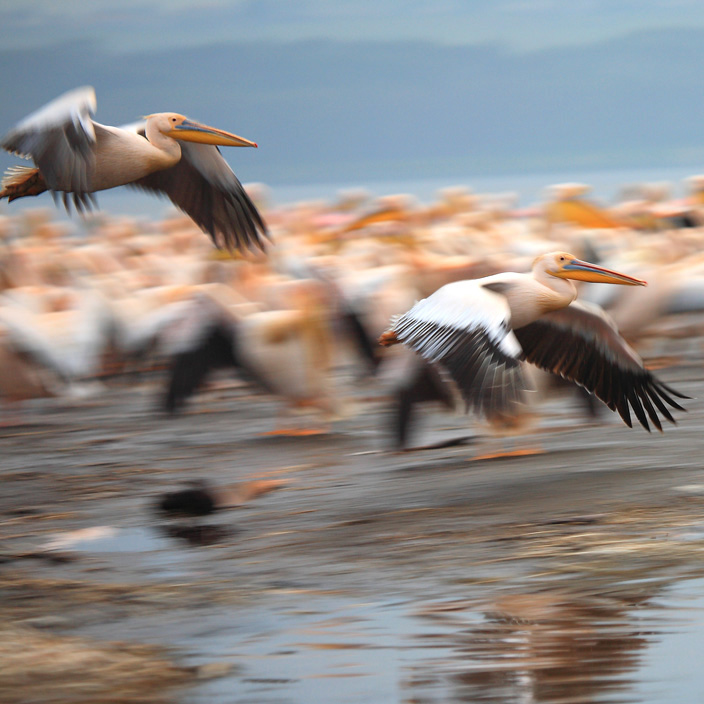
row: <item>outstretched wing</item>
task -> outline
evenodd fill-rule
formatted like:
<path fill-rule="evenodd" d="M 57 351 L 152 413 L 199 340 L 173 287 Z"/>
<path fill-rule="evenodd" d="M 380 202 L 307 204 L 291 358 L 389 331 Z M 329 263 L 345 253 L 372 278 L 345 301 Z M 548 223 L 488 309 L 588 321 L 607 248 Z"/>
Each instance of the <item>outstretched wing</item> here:
<path fill-rule="evenodd" d="M 1 148 L 25 158 L 31 158 L 39 169 L 46 184 L 53 191 L 71 192 L 76 208 L 91 207 L 90 181 L 94 163 L 94 148 L 96 141 L 95 127 L 91 117 L 95 112 L 96 100 L 93 87 L 85 86 L 66 93 L 21 121 L 2 139 Z M 63 200 L 68 207 L 66 196 Z"/>
<path fill-rule="evenodd" d="M 209 374 L 217 368 L 239 366 L 236 350 L 235 335 L 235 320 L 222 306 L 204 294 L 188 302 L 182 316 L 182 323 L 173 342 L 174 352 L 170 365 L 168 386 L 164 400 L 164 407 L 170 414 L 178 411 L 203 383 Z"/>
<path fill-rule="evenodd" d="M 522 350 L 510 328 L 510 311 L 506 297 L 472 281 L 460 281 L 446 285 L 396 319 L 391 328 L 397 338 L 430 362 L 441 365 L 453 379 L 468 407 L 489 418 L 499 415 L 510 415 L 516 412 L 515 404 L 521 401 L 526 385 L 520 366 Z"/>
<path fill-rule="evenodd" d="M 169 379 L 163 403 L 164 409 L 171 414 L 179 411 L 193 394 L 199 389 L 214 370 L 233 367 L 242 378 L 255 384 L 267 392 L 271 392 L 271 388 L 243 358 L 239 351 L 241 334 L 239 321 L 223 304 L 205 293 L 189 301 L 182 317 L 182 323 L 171 342 L 172 356 L 170 363 Z"/>
<path fill-rule="evenodd" d="M 595 395 L 612 410 L 617 412 L 628 426 L 632 427 L 630 408 L 646 430 L 650 430 L 648 418 L 658 430 L 663 430 L 658 412 L 671 423 L 675 422 L 666 404 L 678 410 L 685 410 L 671 397 L 688 398 L 657 379 L 652 373 L 645 369 L 638 355 L 619 334 L 612 320 L 597 306 L 574 302 L 566 308 L 546 314 L 536 321 L 514 331 L 528 361 L 545 370 L 562 376 L 582 386 Z"/>
<path fill-rule="evenodd" d="M 148 175 L 128 185 L 159 195 L 165 195 L 179 208 L 189 215 L 202 230 L 209 234 L 216 246 L 233 250 L 256 249 L 265 250 L 265 241 L 268 237 L 267 227 L 257 209 L 240 182 L 216 146 L 181 141 L 182 159 L 174 166 Z"/>
<path fill-rule="evenodd" d="M 210 372 L 221 367 L 237 367 L 238 363 L 233 338 L 233 332 L 224 321 L 214 322 L 204 330 L 198 344 L 189 349 L 178 354 L 172 358 L 167 391 L 163 404 L 168 413 L 174 413 L 180 409 L 186 401 L 203 383 Z"/>

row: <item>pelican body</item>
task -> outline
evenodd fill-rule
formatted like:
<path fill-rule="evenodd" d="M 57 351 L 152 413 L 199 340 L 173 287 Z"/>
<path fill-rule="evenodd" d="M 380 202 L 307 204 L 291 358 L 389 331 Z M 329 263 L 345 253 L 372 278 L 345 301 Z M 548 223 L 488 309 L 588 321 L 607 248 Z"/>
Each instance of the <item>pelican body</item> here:
<path fill-rule="evenodd" d="M 562 376 L 582 386 L 620 414 L 626 425 L 632 426 L 630 408 L 646 430 L 650 430 L 648 419 L 659 430 L 663 430 L 658 412 L 670 422 L 675 422 L 666 404 L 679 410 L 685 410 L 671 397 L 688 398 L 655 378 L 643 365 L 637 354 L 619 334 L 612 320 L 598 307 L 576 302 L 577 291 L 573 280 L 636 286 L 647 285 L 642 280 L 585 262 L 566 252 L 555 252 L 537 257 L 530 274 L 508 272 L 478 279 L 450 283 L 416 304 L 406 313 L 394 319 L 390 328 L 380 337 L 380 344 L 387 346 L 401 342 L 413 349 L 429 362 L 437 364 L 448 372 L 468 406 L 490 419 L 516 414 L 526 385 L 521 368 L 521 361 L 530 362 L 545 370 Z"/>
<path fill-rule="evenodd" d="M 125 185 L 168 197 L 210 235 L 216 245 L 234 249 L 257 247 L 262 249 L 267 230 L 262 218 L 239 181 L 219 152 L 218 146 L 257 147 L 256 143 L 234 134 L 202 124 L 176 113 L 158 113 L 147 116 L 144 122 L 124 127 L 106 126 L 91 120 L 96 107 L 95 93 L 89 86 L 65 94 L 23 120 L 2 139 L 1 145 L 5 150 L 34 161 L 36 168 L 12 167 L 3 179 L 0 198 L 7 197 L 9 201 L 50 190 L 54 194 L 61 193 L 66 208 L 72 201 L 77 210 L 90 209 L 96 192 Z"/>

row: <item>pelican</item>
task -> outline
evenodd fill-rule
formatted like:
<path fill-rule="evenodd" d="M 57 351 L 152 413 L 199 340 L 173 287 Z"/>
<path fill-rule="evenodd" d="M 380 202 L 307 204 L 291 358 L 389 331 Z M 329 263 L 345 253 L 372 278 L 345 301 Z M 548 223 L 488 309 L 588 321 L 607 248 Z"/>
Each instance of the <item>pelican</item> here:
<path fill-rule="evenodd" d="M 300 435 L 324 433 L 339 410 L 330 376 L 332 361 L 332 340 L 328 317 L 329 298 L 327 289 L 314 280 L 296 280 L 283 285 L 281 289 L 292 308 L 273 310 L 250 309 L 243 313 L 241 304 L 230 305 L 226 298 L 204 292 L 191 300 L 192 305 L 184 317 L 181 331 L 176 334 L 164 407 L 169 413 L 177 413 L 211 373 L 218 368 L 234 368 L 240 370 L 263 391 L 280 397 L 287 403 L 281 421 L 295 409 L 309 408 L 318 411 L 323 420 L 322 427 L 297 428 L 293 427 L 279 427 L 270 434 Z"/>
<path fill-rule="evenodd" d="M 574 280 L 637 286 L 646 285 L 645 281 L 582 261 L 567 252 L 554 252 L 540 256 L 534 261 L 531 274 L 504 273 L 473 280 L 458 281 L 444 286 L 395 319 L 379 341 L 383 346 L 403 343 L 431 362 L 445 369 L 457 386 L 467 406 L 490 419 L 517 414 L 526 385 L 521 366 L 523 360 L 577 383 L 595 395 L 632 427 L 630 408 L 644 428 L 650 432 L 649 420 L 661 432 L 662 427 L 658 412 L 671 423 L 675 422 L 666 404 L 678 410 L 685 410 L 671 397 L 688 398 L 657 379 L 646 369 L 636 353 L 619 334 L 614 324 L 601 309 L 577 302 Z"/>
<path fill-rule="evenodd" d="M 545 214 L 549 223 L 570 223 L 582 227 L 592 229 L 608 229 L 629 227 L 630 223 L 626 218 L 621 219 L 604 208 L 584 197 L 591 189 L 588 185 L 577 183 L 554 184 L 550 189 L 552 198 L 545 208 Z"/>
<path fill-rule="evenodd" d="M 258 247 L 263 250 L 267 230 L 263 220 L 238 179 L 220 153 L 218 146 L 257 147 L 256 143 L 231 133 L 201 124 L 176 113 L 157 113 L 147 116 L 143 122 L 123 127 L 103 126 L 92 119 L 96 106 L 95 90 L 87 85 L 64 94 L 18 123 L 0 142 L 1 147 L 16 155 L 33 160 L 37 168 L 17 166 L 10 168 L 3 179 L 0 196 L 11 201 L 21 197 L 37 195 L 49 189 L 55 195 L 59 192 L 68 211 L 71 200 L 78 211 L 92 208 L 95 192 L 125 185 L 167 197 L 213 239 L 215 244 L 232 250 Z"/>

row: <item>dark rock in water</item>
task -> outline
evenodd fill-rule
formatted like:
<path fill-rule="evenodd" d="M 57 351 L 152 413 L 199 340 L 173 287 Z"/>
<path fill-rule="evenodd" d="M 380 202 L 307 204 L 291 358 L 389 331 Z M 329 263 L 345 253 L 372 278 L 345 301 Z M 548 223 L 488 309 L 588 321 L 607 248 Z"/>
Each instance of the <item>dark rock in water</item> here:
<path fill-rule="evenodd" d="M 204 516 L 212 514 L 218 507 L 215 493 L 204 485 L 168 493 L 162 496 L 159 500 L 157 505 L 159 510 L 164 513 L 177 515 L 198 516 Z"/>
<path fill-rule="evenodd" d="M 281 487 L 285 482 L 281 480 L 265 479 L 267 480 L 253 480 L 235 484 L 212 487 L 200 480 L 190 482 L 189 488 L 164 494 L 157 501 L 156 508 L 164 514 L 196 517 L 209 515 L 217 510 L 237 507 L 259 496 Z"/>

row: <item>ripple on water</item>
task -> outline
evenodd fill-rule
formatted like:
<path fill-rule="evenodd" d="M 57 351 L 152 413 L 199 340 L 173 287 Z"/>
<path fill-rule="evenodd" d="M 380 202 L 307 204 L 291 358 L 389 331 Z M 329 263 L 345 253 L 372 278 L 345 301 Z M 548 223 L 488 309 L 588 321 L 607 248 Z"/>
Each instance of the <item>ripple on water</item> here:
<path fill-rule="evenodd" d="M 208 639 L 208 652 L 199 651 L 203 661 L 225 655 L 239 666 L 231 676 L 203 684 L 186 699 L 191 704 L 230 702 L 233 692 L 238 692 L 237 702 L 400 702 L 404 701 L 520 703 L 527 702 L 583 702 L 663 704 L 675 701 L 703 701 L 704 679 L 699 662 L 698 646 L 704 632 L 704 579 L 690 579 L 656 594 L 622 597 L 581 596 L 562 591 L 502 595 L 486 601 L 440 600 L 425 603 L 395 602 L 348 603 L 337 597 L 311 595 L 306 610 L 289 594 L 287 606 L 278 601 L 263 620 L 251 619 L 243 634 L 242 624 L 223 627 Z"/>

